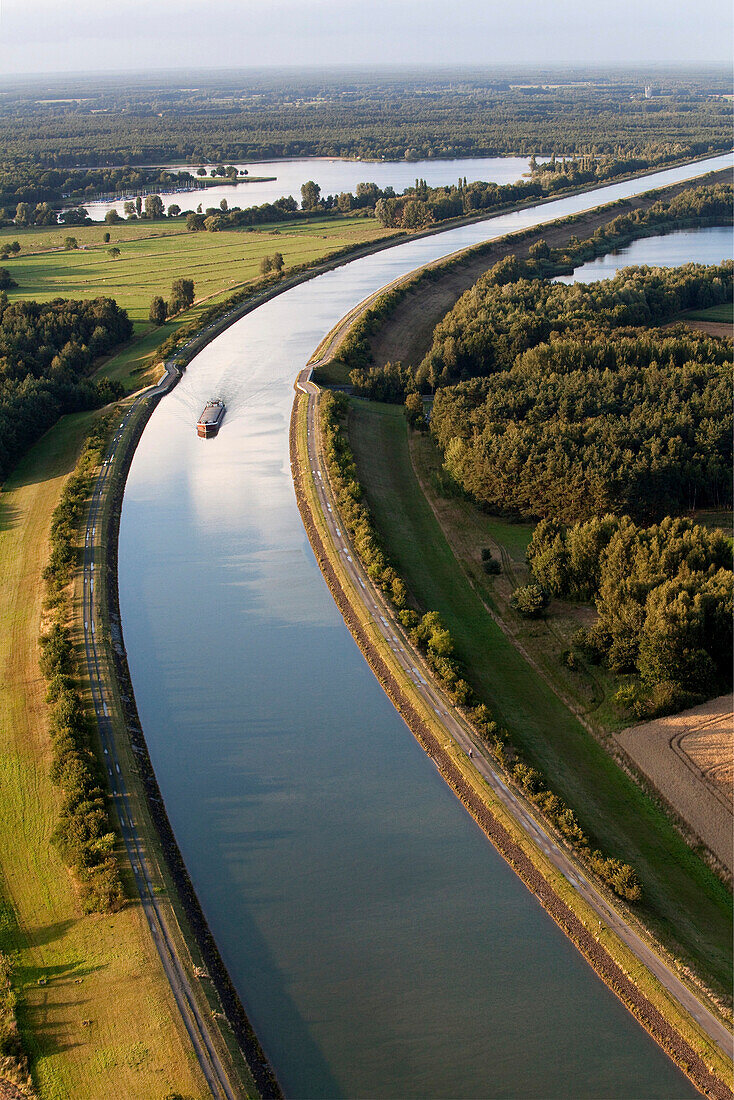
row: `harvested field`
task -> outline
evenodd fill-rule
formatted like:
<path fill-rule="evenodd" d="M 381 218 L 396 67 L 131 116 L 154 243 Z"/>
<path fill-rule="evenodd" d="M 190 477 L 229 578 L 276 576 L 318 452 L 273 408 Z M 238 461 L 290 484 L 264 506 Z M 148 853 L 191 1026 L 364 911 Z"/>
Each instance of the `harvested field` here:
<path fill-rule="evenodd" d="M 632 727 L 615 734 L 616 740 L 692 830 L 730 871 L 734 870 L 734 803 L 734 764 L 732 757 L 734 751 L 733 696 L 726 695 L 684 712 Z"/>

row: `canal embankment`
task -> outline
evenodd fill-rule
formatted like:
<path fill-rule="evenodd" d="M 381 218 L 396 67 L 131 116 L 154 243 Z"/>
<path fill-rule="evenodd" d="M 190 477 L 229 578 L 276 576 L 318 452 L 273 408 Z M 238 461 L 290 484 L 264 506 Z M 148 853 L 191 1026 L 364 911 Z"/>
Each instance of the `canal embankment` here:
<path fill-rule="evenodd" d="M 325 462 L 313 473 L 314 452 L 308 453 L 307 434 L 319 431 L 317 414 L 307 427 L 308 395 L 299 392 L 294 402 L 290 430 L 291 459 L 297 502 L 312 549 L 339 611 L 375 676 L 407 726 L 434 763 L 441 775 L 498 851 L 601 978 L 705 1096 L 728 1097 L 731 1067 L 722 1051 L 616 934 L 606 919 L 603 926 L 598 915 L 548 857 L 479 773 L 477 767 L 415 690 L 415 686 L 365 609 L 364 598 L 346 571 L 342 549 L 336 546 L 316 494 L 316 477 L 329 478 Z M 370 584 L 372 598 L 391 621 L 391 628 L 406 648 L 413 647 L 376 588 Z M 416 649 L 411 659 L 427 676 L 432 675 Z M 534 813 L 530 804 L 523 806 L 527 816 Z M 331 493 L 332 509 L 336 509 L 336 497 Z M 318 394 L 311 397 L 318 408 Z M 446 710 L 454 705 L 446 699 Z"/>
<path fill-rule="evenodd" d="M 123 638 L 117 579 L 117 553 L 120 516 L 125 483 L 138 442 L 159 401 L 181 380 L 178 369 L 168 367 L 162 380 L 149 396 L 142 398 L 116 457 L 109 490 L 101 506 L 102 545 L 106 548 L 101 565 L 105 583 L 105 601 L 100 612 L 106 626 L 105 635 L 112 693 L 115 704 L 117 730 L 131 750 L 134 763 L 129 773 L 133 783 L 142 788 L 146 812 L 141 828 L 148 841 L 148 858 L 152 862 L 170 904 L 176 940 L 191 982 L 195 985 L 200 1006 L 219 1038 L 218 1046 L 230 1064 L 230 1070 L 240 1081 L 243 1096 L 280 1097 L 282 1092 L 228 974 L 209 927 L 174 836 L 149 755 L 137 708 Z"/>

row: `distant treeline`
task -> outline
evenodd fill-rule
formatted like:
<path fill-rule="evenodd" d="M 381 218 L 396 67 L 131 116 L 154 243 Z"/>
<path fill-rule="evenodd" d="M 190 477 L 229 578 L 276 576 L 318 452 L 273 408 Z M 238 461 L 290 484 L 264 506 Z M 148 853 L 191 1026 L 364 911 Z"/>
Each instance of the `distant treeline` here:
<path fill-rule="evenodd" d="M 132 337 L 132 326 L 127 315 L 111 298 L 99 298 L 89 301 L 54 300 L 45 304 L 29 301 L 9 303 L 5 294 L 0 292 L 0 483 L 4 480 L 25 452 L 62 414 L 100 406 L 121 395 L 122 387 L 105 379 L 95 383 L 87 375 L 95 359 Z"/>
<path fill-rule="evenodd" d="M 184 171 L 171 172 L 160 168 L 129 167 L 70 169 L 42 168 L 29 164 L 11 165 L 0 162 L 0 208 L 15 211 L 17 203 L 38 204 L 57 204 L 64 200 L 70 203 L 82 203 L 103 195 L 117 195 L 125 192 L 135 194 L 153 189 L 166 190 L 195 186 L 196 176 Z"/>
<path fill-rule="evenodd" d="M 95 86 L 48 89 L 43 97 L 25 87 L 5 91 L 0 141 L 6 166 L 74 167 L 92 164 L 221 163 L 308 155 L 378 159 L 545 154 L 574 155 L 693 156 L 730 147 L 730 106 L 723 97 L 730 89 L 722 74 L 660 74 L 649 99 L 643 94 L 648 77 L 595 74 L 576 85 L 553 78 L 546 83 L 529 84 L 527 76 L 511 79 L 462 74 L 343 77 L 306 73 L 229 80 L 191 89 L 101 83 Z"/>

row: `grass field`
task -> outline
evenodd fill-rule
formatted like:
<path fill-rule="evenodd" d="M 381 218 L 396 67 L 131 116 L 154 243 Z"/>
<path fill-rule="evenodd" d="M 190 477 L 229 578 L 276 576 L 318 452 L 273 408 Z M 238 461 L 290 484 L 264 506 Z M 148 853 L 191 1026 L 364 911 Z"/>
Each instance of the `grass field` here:
<path fill-rule="evenodd" d="M 731 304 L 722 304 L 698 310 L 690 310 L 681 314 L 681 319 L 685 320 L 706 321 L 730 324 L 734 321 L 734 310 Z"/>
<path fill-rule="evenodd" d="M 715 510 L 701 510 L 695 513 L 693 517 L 697 523 L 709 528 L 721 528 L 731 537 L 734 533 L 733 529 L 734 525 L 734 517 L 731 510 L 713 511 Z"/>
<path fill-rule="evenodd" d="M 66 476 L 70 473 L 92 414 L 82 414 L 62 419 L 24 459 L 0 494 L 0 791 L 0 891 L 14 912 L 0 923 L 0 949 L 15 956 L 21 1030 L 39 1091 L 44 1100 L 103 1100 L 109 1096 L 158 1100 L 173 1092 L 200 1098 L 207 1093 L 180 1021 L 140 907 L 130 903 L 117 915 L 81 916 L 70 877 L 49 840 L 57 821 L 60 793 L 48 779 L 49 753 L 48 722 L 45 688 L 37 663 L 37 641 L 42 617 L 42 570 L 47 559 L 49 520 Z"/>
<path fill-rule="evenodd" d="M 605 852 L 631 862 L 639 872 L 645 893 L 638 913 L 678 953 L 685 954 L 718 989 L 728 994 L 731 977 L 731 920 L 729 892 L 686 845 L 660 811 L 621 770 L 526 661 L 493 620 L 459 566 L 418 483 L 410 459 L 406 424 L 400 408 L 355 400 L 349 428 L 361 479 L 386 545 L 415 597 L 426 608 L 439 610 L 451 632 L 477 692 L 490 705 L 528 761 L 543 770 L 552 789 L 576 811 L 582 827 Z"/>
<path fill-rule="evenodd" d="M 26 230 L 11 228 L 0 229 L 0 244 L 18 239 L 22 249 L 18 257 L 3 262 L 19 285 L 8 292 L 10 300 L 30 298 L 42 301 L 55 297 L 86 298 L 106 294 L 128 311 L 132 320 L 147 327 L 150 299 L 158 293 L 167 299 L 173 278 L 186 277 L 194 279 L 197 301 L 257 277 L 262 256 L 282 252 L 287 266 L 312 260 L 343 246 L 365 242 L 387 235 L 375 219 L 329 217 L 245 230 L 228 230 L 220 233 L 188 232 L 183 221 L 138 222 L 112 226 L 34 228 Z M 75 236 L 79 249 L 64 250 L 64 237 Z M 120 248 L 121 256 L 114 260 L 107 253 L 112 246 Z M 110 232 L 110 244 L 103 243 L 103 233 Z"/>
<path fill-rule="evenodd" d="M 261 258 L 280 251 L 287 267 L 316 260 L 340 248 L 371 242 L 392 235 L 371 218 L 327 217 L 269 226 L 220 232 L 188 232 L 182 220 L 122 223 L 116 226 L 14 228 L 0 228 L 0 245 L 16 240 L 22 245 L 19 257 L 2 261 L 18 285 L 7 292 L 11 301 L 30 299 L 45 301 L 58 297 L 74 298 L 113 297 L 134 322 L 134 339 L 104 370 L 131 389 L 137 388 L 154 358 L 154 349 L 180 325 L 235 288 L 258 277 Z M 168 300 L 172 281 L 178 277 L 192 278 L 195 285 L 196 305 L 180 317 L 157 329 L 148 322 L 150 299 L 157 294 Z M 66 251 L 63 239 L 73 235 L 80 247 Z M 114 260 L 107 252 L 111 247 L 119 247 L 121 255 Z M 102 236 L 109 231 L 111 240 L 105 243 Z"/>

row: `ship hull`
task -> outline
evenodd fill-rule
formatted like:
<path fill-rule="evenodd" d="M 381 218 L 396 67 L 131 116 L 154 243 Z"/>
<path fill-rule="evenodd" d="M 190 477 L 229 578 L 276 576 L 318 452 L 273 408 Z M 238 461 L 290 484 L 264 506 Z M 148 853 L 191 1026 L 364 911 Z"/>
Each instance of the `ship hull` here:
<path fill-rule="evenodd" d="M 197 434 L 202 438 L 209 438 L 215 436 L 218 432 L 225 413 L 225 407 L 223 402 L 210 402 L 203 411 L 197 425 Z"/>

